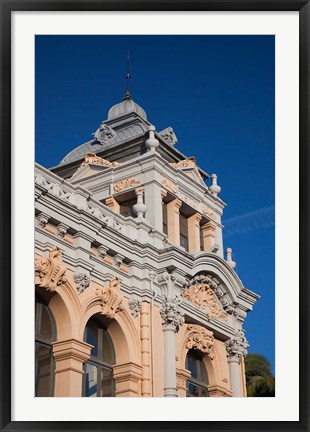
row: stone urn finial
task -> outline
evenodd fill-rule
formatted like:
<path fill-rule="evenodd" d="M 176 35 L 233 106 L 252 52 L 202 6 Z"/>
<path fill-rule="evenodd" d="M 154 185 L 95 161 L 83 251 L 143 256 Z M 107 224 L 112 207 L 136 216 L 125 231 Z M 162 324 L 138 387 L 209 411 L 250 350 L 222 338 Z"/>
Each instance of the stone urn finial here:
<path fill-rule="evenodd" d="M 153 126 L 149 126 L 149 137 L 145 142 L 147 148 L 151 151 L 155 151 L 155 149 L 159 146 L 159 142 L 155 137 L 155 127 Z"/>
<path fill-rule="evenodd" d="M 147 206 L 144 204 L 143 199 L 143 189 L 137 189 L 136 192 L 137 199 L 137 203 L 133 205 L 132 209 L 135 214 L 136 214 L 138 218 L 143 218 L 147 210 Z"/>
<path fill-rule="evenodd" d="M 212 180 L 212 184 L 209 188 L 213 195 L 216 196 L 221 192 L 221 188 L 217 183 L 217 176 L 216 174 L 212 174 L 211 176 Z"/>
<path fill-rule="evenodd" d="M 233 269 L 235 269 L 236 265 L 236 262 L 232 260 L 232 250 L 231 248 L 227 248 L 226 251 L 226 261 L 229 266 Z"/>

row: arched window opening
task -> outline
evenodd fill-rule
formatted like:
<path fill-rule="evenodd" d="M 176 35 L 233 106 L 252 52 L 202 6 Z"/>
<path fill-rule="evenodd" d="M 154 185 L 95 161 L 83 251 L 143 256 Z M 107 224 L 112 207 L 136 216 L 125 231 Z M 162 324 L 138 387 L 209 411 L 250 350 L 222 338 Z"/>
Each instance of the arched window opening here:
<path fill-rule="evenodd" d="M 186 359 L 186 367 L 191 373 L 191 377 L 187 381 L 187 397 L 209 397 L 208 390 L 208 377 L 207 372 L 203 363 L 202 358 L 199 352 L 193 349 L 188 351 Z"/>
<path fill-rule="evenodd" d="M 91 318 L 86 325 L 84 336 L 84 341 L 92 345 L 91 355 L 89 360 L 85 363 L 84 370 L 83 396 L 88 397 L 108 397 L 115 396 L 115 386 L 113 374 L 113 364 L 115 364 L 115 354 L 112 341 L 105 327 L 102 322 L 95 318 Z"/>
<path fill-rule="evenodd" d="M 54 374 L 55 364 L 52 352 L 52 342 L 56 340 L 56 328 L 53 316 L 49 308 L 39 300 L 36 300 L 35 308 L 35 397 L 49 397 L 53 396 L 54 388 Z"/>

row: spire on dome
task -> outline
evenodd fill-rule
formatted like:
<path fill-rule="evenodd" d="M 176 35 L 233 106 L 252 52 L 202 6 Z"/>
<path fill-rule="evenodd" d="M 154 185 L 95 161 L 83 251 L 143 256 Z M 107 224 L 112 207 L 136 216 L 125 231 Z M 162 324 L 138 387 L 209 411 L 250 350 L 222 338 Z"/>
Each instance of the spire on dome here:
<path fill-rule="evenodd" d="M 131 99 L 131 96 L 129 88 L 130 81 L 131 77 L 130 72 L 130 54 L 128 50 L 127 65 L 126 83 L 126 92 L 124 97 L 123 100 L 127 100 Z"/>

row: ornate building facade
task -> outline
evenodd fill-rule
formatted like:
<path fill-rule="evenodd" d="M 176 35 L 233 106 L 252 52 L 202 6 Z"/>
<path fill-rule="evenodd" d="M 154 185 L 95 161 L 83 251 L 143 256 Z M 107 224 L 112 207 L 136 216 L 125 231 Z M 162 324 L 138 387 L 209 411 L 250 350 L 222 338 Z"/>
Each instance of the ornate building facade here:
<path fill-rule="evenodd" d="M 36 396 L 141 397 L 219 397 L 246 397 L 244 363 L 243 358 L 248 345 L 242 328 L 244 320 L 259 296 L 245 288 L 234 270 L 231 249 L 223 250 L 221 218 L 225 204 L 219 197 L 220 191 L 215 173 L 210 176 L 197 165 L 194 157 L 186 157 L 176 148 L 177 138 L 171 126 L 158 133 L 148 120 L 145 112 L 127 92 L 123 100 L 109 110 L 108 116 L 93 135 L 93 139 L 72 150 L 57 166 L 49 170 L 37 164 L 35 168 L 35 238 L 36 328 Z"/>

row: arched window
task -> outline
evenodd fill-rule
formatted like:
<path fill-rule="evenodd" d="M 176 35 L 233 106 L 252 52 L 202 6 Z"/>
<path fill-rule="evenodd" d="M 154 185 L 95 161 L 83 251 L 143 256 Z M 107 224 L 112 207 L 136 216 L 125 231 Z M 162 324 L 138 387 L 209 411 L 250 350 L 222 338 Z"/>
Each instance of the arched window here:
<path fill-rule="evenodd" d="M 53 396 L 54 386 L 54 359 L 52 353 L 52 347 L 51 343 L 56 340 L 56 328 L 53 316 L 49 308 L 39 300 L 36 301 L 35 320 L 35 396 L 40 397 L 48 397 Z"/>
<path fill-rule="evenodd" d="M 84 373 L 83 396 L 88 397 L 108 397 L 115 396 L 115 387 L 113 375 L 113 364 L 115 364 L 115 355 L 112 341 L 104 325 L 98 320 L 92 317 L 87 324 L 84 335 L 84 341 L 85 341 L 93 346 L 90 358 L 85 364 L 84 368 L 85 374 Z"/>
<path fill-rule="evenodd" d="M 191 373 L 191 377 L 187 381 L 187 397 L 209 397 L 207 386 L 208 388 L 208 377 L 207 372 L 203 363 L 202 358 L 198 351 L 192 349 L 188 351 L 186 359 L 186 367 Z"/>

